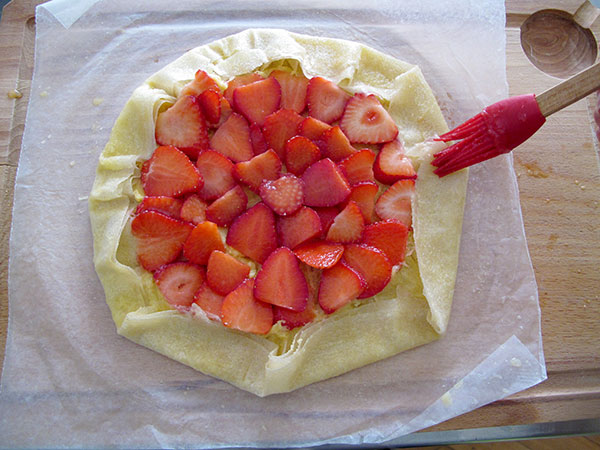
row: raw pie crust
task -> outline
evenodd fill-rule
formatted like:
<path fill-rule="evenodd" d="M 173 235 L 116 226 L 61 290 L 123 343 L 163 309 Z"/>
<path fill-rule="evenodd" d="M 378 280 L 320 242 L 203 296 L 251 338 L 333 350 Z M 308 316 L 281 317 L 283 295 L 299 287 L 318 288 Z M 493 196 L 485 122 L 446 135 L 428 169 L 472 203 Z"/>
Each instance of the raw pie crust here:
<path fill-rule="evenodd" d="M 343 373 L 437 339 L 445 332 L 449 318 L 457 269 L 467 177 L 466 170 L 439 180 L 429 163 L 435 145 L 422 142 L 447 130 L 441 111 L 419 68 L 354 42 L 296 34 L 281 30 L 252 29 L 191 50 L 152 76 L 134 92 L 115 123 L 109 141 L 101 155 L 89 203 L 94 240 L 94 263 L 119 334 L 195 369 L 261 396 L 290 391 Z M 144 270 L 137 261 L 130 226 L 132 212 L 144 196 L 140 181 L 140 166 L 155 150 L 154 126 L 158 113 L 172 104 L 183 86 L 193 79 L 196 71 L 202 69 L 223 86 L 235 76 L 255 71 L 267 74 L 275 68 L 304 73 L 305 77 L 321 76 L 337 83 L 350 93 L 363 92 L 376 94 L 397 123 L 401 138 L 418 172 L 413 208 L 414 248 L 400 271 L 396 270 L 389 285 L 373 298 L 354 302 L 332 314 L 291 332 L 278 324 L 265 336 L 236 331 L 211 320 L 196 306 L 188 315 L 172 309 L 165 301 L 155 284 L 151 273 Z"/>

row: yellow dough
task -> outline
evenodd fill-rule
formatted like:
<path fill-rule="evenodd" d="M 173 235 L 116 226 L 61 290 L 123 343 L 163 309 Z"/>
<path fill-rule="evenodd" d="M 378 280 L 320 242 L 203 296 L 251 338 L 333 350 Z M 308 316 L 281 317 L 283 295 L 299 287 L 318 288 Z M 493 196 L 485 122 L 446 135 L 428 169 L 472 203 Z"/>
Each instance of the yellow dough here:
<path fill-rule="evenodd" d="M 94 241 L 94 263 L 119 334 L 180 362 L 260 396 L 290 391 L 343 373 L 437 339 L 445 332 L 449 318 L 456 275 L 467 177 L 464 171 L 440 179 L 432 173 L 430 162 L 435 145 L 425 141 L 448 130 L 439 107 L 419 68 L 354 42 L 296 34 L 281 30 L 247 30 L 240 33 L 191 50 L 152 76 L 132 94 L 116 122 L 109 141 L 100 157 L 95 181 L 89 202 Z M 306 77 L 321 76 L 337 83 L 350 93 L 364 92 L 377 94 L 398 125 L 401 138 L 418 172 L 413 209 L 414 247 L 401 270 L 396 270 L 389 285 L 373 298 L 354 302 L 333 314 L 291 332 L 276 323 L 268 335 L 260 336 L 226 328 L 217 321 L 211 321 L 195 304 L 189 314 L 176 311 L 168 305 L 155 285 L 152 276 L 137 263 L 134 242 L 130 229 L 131 214 L 143 196 L 140 181 L 140 166 L 155 150 L 154 126 L 158 113 L 173 103 L 180 91 L 201 68 L 223 86 L 234 76 L 256 71 L 267 74 L 275 68 L 304 73 Z"/>

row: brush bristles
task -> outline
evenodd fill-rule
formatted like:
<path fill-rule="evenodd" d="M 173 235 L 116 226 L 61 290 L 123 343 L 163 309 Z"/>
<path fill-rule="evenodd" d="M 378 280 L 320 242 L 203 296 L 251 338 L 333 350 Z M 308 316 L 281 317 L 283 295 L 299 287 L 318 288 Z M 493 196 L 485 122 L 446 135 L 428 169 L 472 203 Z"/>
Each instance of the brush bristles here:
<path fill-rule="evenodd" d="M 471 122 L 468 127 L 463 128 L 461 125 L 460 135 L 464 137 L 463 140 L 435 154 L 432 164 L 437 167 L 434 171 L 438 176 L 442 177 L 451 173 L 472 165 L 494 157 L 503 152 L 497 150 L 493 139 L 489 134 L 487 129 L 481 120 Z M 447 134 L 457 135 L 452 132 L 444 135 L 444 141 Z M 465 130 L 469 130 L 469 133 L 465 135 Z"/>
<path fill-rule="evenodd" d="M 452 130 L 440 136 L 439 135 L 439 140 L 446 142 L 454 140 L 464 139 L 472 135 L 479 130 L 486 127 L 486 123 L 484 117 L 484 113 L 480 113 L 478 114 Z"/>

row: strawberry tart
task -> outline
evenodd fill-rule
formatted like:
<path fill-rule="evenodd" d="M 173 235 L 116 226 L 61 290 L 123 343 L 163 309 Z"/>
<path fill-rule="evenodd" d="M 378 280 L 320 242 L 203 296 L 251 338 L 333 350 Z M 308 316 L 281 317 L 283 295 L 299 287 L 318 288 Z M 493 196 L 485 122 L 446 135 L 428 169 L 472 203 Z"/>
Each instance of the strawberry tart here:
<path fill-rule="evenodd" d="M 433 174 L 430 161 L 439 144 L 430 140 L 447 128 L 434 96 L 418 68 L 354 42 L 301 35 L 281 30 L 249 30 L 192 50 L 149 78 L 130 98 L 116 122 L 109 141 L 101 155 L 90 200 L 90 212 L 94 238 L 94 262 L 119 334 L 180 362 L 260 396 L 291 391 L 438 339 L 447 328 L 456 276 L 467 176 L 465 171 L 440 179 Z"/>

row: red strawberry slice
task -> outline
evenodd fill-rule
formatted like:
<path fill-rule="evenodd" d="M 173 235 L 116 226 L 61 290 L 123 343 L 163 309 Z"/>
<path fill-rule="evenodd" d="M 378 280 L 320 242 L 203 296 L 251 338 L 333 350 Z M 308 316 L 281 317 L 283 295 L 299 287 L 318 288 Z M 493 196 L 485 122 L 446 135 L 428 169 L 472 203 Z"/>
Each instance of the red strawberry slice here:
<path fill-rule="evenodd" d="M 357 93 L 348 101 L 339 125 L 352 143 L 361 143 L 372 144 L 389 142 L 396 138 L 398 134 L 398 129 L 393 119 L 381 104 L 377 97 L 372 94 L 368 95 L 361 93 Z"/>
<path fill-rule="evenodd" d="M 375 201 L 378 191 L 378 187 L 376 183 L 372 182 L 362 182 L 352 186 L 350 194 L 347 201 L 354 201 L 358 206 L 364 218 L 366 224 L 371 223 L 375 220 L 374 215 Z"/>
<path fill-rule="evenodd" d="M 416 179 L 417 175 L 410 159 L 405 155 L 405 151 L 402 143 L 398 139 L 394 141 L 384 144 L 378 154 L 373 167 L 375 177 L 380 183 L 391 185 L 397 181 L 403 179 Z"/>
<path fill-rule="evenodd" d="M 165 196 L 146 196 L 136 209 L 136 214 L 146 211 L 155 211 L 160 212 L 174 218 L 179 218 L 183 203 L 181 199 Z"/>
<path fill-rule="evenodd" d="M 265 181 L 278 179 L 281 173 L 282 163 L 279 157 L 274 151 L 270 149 L 254 157 L 248 161 L 237 163 L 234 168 L 233 173 L 238 180 L 248 186 L 253 191 L 258 193 L 261 184 Z"/>
<path fill-rule="evenodd" d="M 268 147 L 276 151 L 280 158 L 284 160 L 285 144 L 289 139 L 298 134 L 298 127 L 304 118 L 294 111 L 285 109 L 281 109 L 266 117 L 264 122 L 263 133 Z"/>
<path fill-rule="evenodd" d="M 407 239 L 409 229 L 403 222 L 391 219 L 385 221 L 377 222 L 369 225 L 364 229 L 362 242 L 366 245 L 380 249 L 388 258 L 393 266 L 402 263 L 405 258 Z"/>
<path fill-rule="evenodd" d="M 253 260 L 263 264 L 266 259 L 277 247 L 277 236 L 275 226 L 275 218 L 273 213 L 269 207 L 260 202 L 236 218 L 231 225 L 226 240 L 227 244 Z"/>
<path fill-rule="evenodd" d="M 332 313 L 349 303 L 360 295 L 366 287 L 366 283 L 362 277 L 353 269 L 342 262 L 340 262 L 330 268 L 323 270 L 322 276 L 319 288 L 318 300 L 321 307 L 328 314 Z"/>
<path fill-rule="evenodd" d="M 286 142 L 284 154 L 285 154 L 285 161 L 287 170 L 295 175 L 300 176 L 311 165 L 318 161 L 321 157 L 321 153 L 318 146 L 307 138 L 302 136 L 294 136 Z"/>
<path fill-rule="evenodd" d="M 254 155 L 253 149 L 250 139 L 250 131 L 248 123 L 243 117 L 233 112 L 229 117 L 215 132 L 210 141 L 210 147 L 235 162 L 245 161 L 251 159 Z"/>
<path fill-rule="evenodd" d="M 220 321 L 221 310 L 224 297 L 218 294 L 211 289 L 206 282 L 195 292 L 194 301 L 206 314 L 211 319 Z"/>
<path fill-rule="evenodd" d="M 208 284 L 212 290 L 221 295 L 226 295 L 233 290 L 247 278 L 250 272 L 250 267 L 228 254 L 217 250 L 212 252 L 209 258 L 207 266 L 206 279 Z"/>
<path fill-rule="evenodd" d="M 195 79 L 185 86 L 183 88 L 179 95 L 179 97 L 191 95 L 196 96 L 209 89 L 220 91 L 219 87 L 213 78 L 210 77 L 206 72 L 202 70 L 198 70 L 195 75 Z"/>
<path fill-rule="evenodd" d="M 226 227 L 237 217 L 246 210 L 248 199 L 244 191 L 241 186 L 236 185 L 208 206 L 206 210 L 206 219 L 220 226 Z"/>
<path fill-rule="evenodd" d="M 285 247 L 280 247 L 270 254 L 257 274 L 255 279 L 254 294 L 256 298 L 264 302 L 297 311 L 302 311 L 306 308 L 309 292 L 306 280 L 299 266 L 298 260 L 292 251 Z"/>
<path fill-rule="evenodd" d="M 201 265 L 207 265 L 211 253 L 216 250 L 225 251 L 225 248 L 216 224 L 209 221 L 205 221 L 195 226 L 184 243 L 183 248 L 183 254 L 191 262 Z"/>
<path fill-rule="evenodd" d="M 257 73 L 253 72 L 246 74 L 240 75 L 236 77 L 229 81 L 227 87 L 224 92 L 224 96 L 230 104 L 233 104 L 233 93 L 236 88 L 242 86 L 253 83 L 257 81 L 264 80 L 264 77 Z"/>
<path fill-rule="evenodd" d="M 345 248 L 343 262 L 356 271 L 366 281 L 366 288 L 358 298 L 365 298 L 373 296 L 383 290 L 390 280 L 392 272 L 392 266 L 390 262 L 383 252 L 376 248 L 361 244 L 348 244 Z"/>
<path fill-rule="evenodd" d="M 219 123 L 221 115 L 222 95 L 218 90 L 208 89 L 201 93 L 198 97 L 198 101 L 203 112 L 206 120 L 210 125 L 216 125 Z"/>
<path fill-rule="evenodd" d="M 277 220 L 277 229 L 280 245 L 293 249 L 298 245 L 321 234 L 321 223 L 319 215 L 312 209 L 308 207 L 303 207 L 292 215 L 285 217 L 279 217 Z"/>
<path fill-rule="evenodd" d="M 293 110 L 298 113 L 302 113 L 306 106 L 306 99 L 307 87 L 309 80 L 302 75 L 295 75 L 285 71 L 279 70 L 275 70 L 268 76 L 276 78 L 281 88 L 281 108 Z"/>
<path fill-rule="evenodd" d="M 216 199 L 235 186 L 235 180 L 233 176 L 234 165 L 231 161 L 220 153 L 212 150 L 207 150 L 200 153 L 196 162 L 196 166 L 204 181 L 204 185 L 198 192 L 199 196 L 204 200 L 210 201 Z"/>
<path fill-rule="evenodd" d="M 151 158 L 143 164 L 141 172 L 141 181 L 146 196 L 178 196 L 195 191 L 203 186 L 203 179 L 189 158 L 182 152 L 172 146 L 162 146 L 157 148 Z"/>
<path fill-rule="evenodd" d="M 313 208 L 319 216 L 321 223 L 321 228 L 322 230 L 321 237 L 325 238 L 329 229 L 335 218 L 339 214 L 340 210 L 336 207 L 332 206 L 333 207 L 317 207 Z"/>
<path fill-rule="evenodd" d="M 168 303 L 173 306 L 178 307 L 189 307 L 193 302 L 196 291 L 200 288 L 204 281 L 205 276 L 204 269 L 197 265 L 185 262 L 176 262 L 163 267 L 154 273 L 154 278 L 159 289 Z"/>
<path fill-rule="evenodd" d="M 325 158 L 313 164 L 305 170 L 301 178 L 304 183 L 304 204 L 308 206 L 324 207 L 329 206 L 333 206 L 345 200 L 350 193 L 350 187 L 348 182 L 334 162 L 327 158 Z"/>
<path fill-rule="evenodd" d="M 184 201 L 180 211 L 180 215 L 181 219 L 186 221 L 191 222 L 196 225 L 206 220 L 206 213 L 207 203 L 201 199 L 198 195 L 194 194 L 190 194 Z"/>
<path fill-rule="evenodd" d="M 313 141 L 318 141 L 321 137 L 324 132 L 332 128 L 331 125 L 309 116 L 304 119 L 301 123 L 298 128 L 298 134 L 307 138 Z"/>
<path fill-rule="evenodd" d="M 219 127 L 229 119 L 229 118 L 233 112 L 232 108 L 229 102 L 225 97 L 221 97 L 221 104 L 220 108 L 221 110 L 220 119 L 217 125 L 217 127 Z"/>
<path fill-rule="evenodd" d="M 409 227 L 412 225 L 412 208 L 411 203 L 415 190 L 415 180 L 400 180 L 395 183 L 384 192 L 378 199 L 375 205 L 375 212 L 382 220 L 391 219 L 396 219 L 402 222 Z"/>
<path fill-rule="evenodd" d="M 354 185 L 361 182 L 370 181 L 375 181 L 373 167 L 376 157 L 375 153 L 368 149 L 362 149 L 352 154 L 340 162 L 339 165 L 350 184 Z"/>
<path fill-rule="evenodd" d="M 350 156 L 357 151 L 351 144 L 350 142 L 339 126 L 335 126 L 330 129 L 323 132 L 319 141 L 321 152 L 323 156 L 331 159 L 336 162 L 338 162 Z"/>
<path fill-rule="evenodd" d="M 294 253 L 301 261 L 310 266 L 319 269 L 324 269 L 334 266 L 340 259 L 344 251 L 344 246 L 338 243 L 328 242 L 320 240 L 315 240 L 301 244 L 294 249 Z"/>
<path fill-rule="evenodd" d="M 177 220 L 155 211 L 146 211 L 135 216 L 131 223 L 131 231 L 137 242 L 137 257 L 141 265 L 148 271 L 153 271 L 164 265 L 175 261 L 181 252 L 184 243 L 190 234 L 193 228 L 191 224 Z"/>
<path fill-rule="evenodd" d="M 251 123 L 256 123 L 261 126 L 264 125 L 266 117 L 279 109 L 281 98 L 281 89 L 279 84 L 275 78 L 266 78 L 266 79 L 258 81 L 242 86 L 236 88 L 233 93 L 233 103 L 234 109 L 242 114 Z"/>
<path fill-rule="evenodd" d="M 310 296 L 306 308 L 302 311 L 298 312 L 285 308 L 277 306 L 273 306 L 274 314 L 274 322 L 276 323 L 281 321 L 281 324 L 288 329 L 292 329 L 303 326 L 311 322 L 316 318 L 318 309 L 318 304 L 314 296 Z"/>
<path fill-rule="evenodd" d="M 206 122 L 200 105 L 196 97 L 192 96 L 182 96 L 172 106 L 158 115 L 155 127 L 155 139 L 158 144 L 164 146 L 171 145 L 176 147 L 188 155 L 192 158 L 196 157 L 199 151 L 208 148 L 209 141 Z"/>
<path fill-rule="evenodd" d="M 347 205 L 336 217 L 330 227 L 326 236 L 327 240 L 334 242 L 345 243 L 357 242 L 361 238 L 364 227 L 364 219 L 361 211 L 356 202 L 350 201 Z"/>
<path fill-rule="evenodd" d="M 268 206 L 277 214 L 281 216 L 291 215 L 301 208 L 304 198 L 303 181 L 292 174 L 285 174 L 274 180 L 269 180 L 262 183 L 259 190 L 259 194 L 263 201 Z"/>
<path fill-rule="evenodd" d="M 223 325 L 243 331 L 259 334 L 265 334 L 269 332 L 273 324 L 273 309 L 271 305 L 258 301 L 253 294 L 255 281 L 252 279 L 247 279 L 224 298 L 221 309 L 221 317 Z"/>
<path fill-rule="evenodd" d="M 261 127 L 255 123 L 250 125 L 250 139 L 252 146 L 254 154 L 258 155 L 267 151 L 268 147 L 262 131 Z"/>
<path fill-rule="evenodd" d="M 328 123 L 334 122 L 342 117 L 346 104 L 352 96 L 346 92 L 334 83 L 321 77 L 315 77 L 309 80 L 307 88 L 307 102 L 309 115 L 321 121 Z"/>

